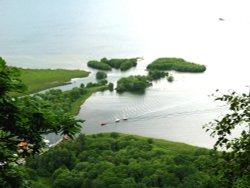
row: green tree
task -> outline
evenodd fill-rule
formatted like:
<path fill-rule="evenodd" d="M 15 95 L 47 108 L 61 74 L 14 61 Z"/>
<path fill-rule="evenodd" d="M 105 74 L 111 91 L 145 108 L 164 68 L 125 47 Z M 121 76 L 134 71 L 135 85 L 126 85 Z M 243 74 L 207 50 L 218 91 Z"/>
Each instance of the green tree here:
<path fill-rule="evenodd" d="M 98 71 L 96 74 L 96 79 L 98 79 L 98 80 L 107 78 L 107 74 L 106 73 L 102 71 Z"/>
<path fill-rule="evenodd" d="M 230 92 L 229 94 L 225 94 L 216 98 L 215 100 L 218 101 L 226 102 L 229 108 L 227 112 L 221 119 L 217 119 L 205 126 L 206 130 L 207 131 L 211 132 L 211 136 L 217 137 L 217 141 L 214 146 L 215 150 L 219 148 L 228 151 L 223 153 L 223 157 L 227 162 L 227 166 L 223 166 L 223 172 L 225 177 L 228 181 L 230 186 L 235 182 L 242 184 L 244 183 L 250 185 L 250 94 L 243 93 L 239 94 L 235 92 Z M 232 136 L 235 130 L 240 131 L 240 133 Z"/>
<path fill-rule="evenodd" d="M 30 97 L 14 98 L 10 96 L 10 92 L 23 92 L 25 87 L 19 78 L 19 73 L 17 69 L 12 67 L 7 66 L 5 61 L 0 57 L 0 149 L 0 187 L 21 187 L 25 185 L 24 177 L 19 169 L 16 165 L 24 161 L 25 157 L 39 153 L 42 147 L 44 147 L 43 136 L 50 133 L 62 134 L 66 134 L 71 137 L 80 130 L 81 126 L 80 124 L 81 120 L 75 120 L 74 117 L 68 114 L 56 113 L 52 110 L 49 104 L 41 99 L 31 99 Z"/>

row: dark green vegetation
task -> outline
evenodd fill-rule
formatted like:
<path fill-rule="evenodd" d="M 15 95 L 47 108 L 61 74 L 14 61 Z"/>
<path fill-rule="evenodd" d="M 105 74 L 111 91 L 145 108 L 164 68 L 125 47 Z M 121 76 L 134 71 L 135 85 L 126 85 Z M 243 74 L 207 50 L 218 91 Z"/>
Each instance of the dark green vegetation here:
<path fill-rule="evenodd" d="M 163 78 L 164 78 L 164 77 L 169 75 L 169 73 L 167 72 L 156 70 L 149 70 L 148 73 L 148 79 L 151 80 L 157 80 Z"/>
<path fill-rule="evenodd" d="M 89 67 L 101 70 L 111 70 L 112 68 L 112 67 L 105 63 L 93 60 L 91 62 L 90 60 L 87 64 Z"/>
<path fill-rule="evenodd" d="M 98 80 L 107 78 L 107 74 L 106 73 L 102 71 L 98 71 L 96 74 L 96 79 L 98 79 Z"/>
<path fill-rule="evenodd" d="M 148 77 L 146 76 L 130 76 L 128 77 L 122 78 L 118 80 L 117 85 L 117 89 L 116 87 L 117 92 L 123 92 L 127 91 L 132 92 L 143 93 L 147 87 L 151 86 L 151 84 L 148 80 Z"/>
<path fill-rule="evenodd" d="M 220 148 L 228 150 L 232 152 L 223 152 L 223 157 L 227 162 L 228 167 L 225 171 L 224 176 L 229 179 L 229 184 L 235 184 L 239 187 L 249 187 L 250 183 L 250 115 L 250 93 L 239 94 L 235 92 L 231 92 L 222 96 L 220 92 L 219 95 L 215 100 L 226 102 L 229 107 L 229 111 L 222 118 L 215 120 L 211 122 L 205 127 L 207 131 L 211 132 L 211 135 L 218 138 L 216 143 L 214 147 L 216 149 Z M 235 138 L 230 135 L 237 129 L 239 135 Z"/>
<path fill-rule="evenodd" d="M 137 64 L 137 62 L 138 58 L 122 59 L 112 59 L 108 60 L 107 58 L 103 58 L 99 61 L 90 61 L 88 62 L 88 66 L 96 69 L 105 70 L 111 70 L 112 68 L 119 69 L 122 71 L 125 71 L 131 68 L 131 67 L 135 67 Z"/>
<path fill-rule="evenodd" d="M 161 71 L 157 70 L 150 70 L 147 76 L 141 76 L 139 75 L 126 77 L 119 79 L 117 83 L 117 89 L 116 87 L 117 92 L 121 93 L 126 91 L 136 93 L 144 93 L 146 88 L 152 85 L 152 81 L 160 79 L 166 77 L 164 76 L 168 76 L 168 72 Z"/>
<path fill-rule="evenodd" d="M 15 165 L 28 156 L 38 154 L 45 145 L 43 141 L 43 135 L 54 133 L 63 135 L 67 135 L 73 139 L 74 134 L 80 131 L 82 120 L 76 120 L 72 115 L 53 110 L 48 102 L 38 98 L 35 100 L 29 97 L 15 98 L 9 96 L 9 92 L 23 92 L 25 87 L 22 83 L 19 77 L 20 74 L 16 68 L 8 67 L 3 59 L 0 57 L 0 187 L 10 188 L 11 187 L 25 187 L 25 176 L 22 170 Z M 21 143 L 26 144 L 21 146 L 17 145 Z"/>
<path fill-rule="evenodd" d="M 29 98 L 34 98 L 34 100 L 41 99 L 46 102 L 50 103 L 53 110 L 54 111 L 58 111 L 61 113 L 69 113 L 73 115 L 77 115 L 80 109 L 80 107 L 88 97 L 92 95 L 94 92 L 107 90 L 110 88 L 109 87 L 106 80 L 102 80 L 96 83 L 88 83 L 85 88 L 84 85 L 79 86 L 81 87 L 76 87 L 70 90 L 66 91 L 62 91 L 58 89 L 54 90 L 50 90 L 47 92 L 43 94 L 36 94 Z"/>
<path fill-rule="evenodd" d="M 28 90 L 24 93 L 28 94 L 43 90 L 57 86 L 65 84 L 71 80 L 72 78 L 81 77 L 85 77 L 89 75 L 89 72 L 88 72 L 81 70 L 63 70 L 59 69 L 55 70 L 47 69 L 19 69 L 21 73 L 20 79 L 21 79 L 24 84 L 28 87 Z"/>
<path fill-rule="evenodd" d="M 203 65 L 193 63 L 185 61 L 184 59 L 178 58 L 160 58 L 154 61 L 150 64 L 147 67 L 148 70 L 162 70 L 160 71 L 167 70 L 172 70 L 182 72 L 204 72 L 206 69 L 207 68 Z"/>
<path fill-rule="evenodd" d="M 216 161 L 216 153 L 205 149 L 189 146 L 189 145 L 142 137 L 126 135 L 115 133 L 106 134 L 88 135 L 90 136 L 80 135 L 75 141 L 66 141 L 52 149 L 42 155 L 38 156 L 34 159 L 29 159 L 27 163 L 27 171 L 30 176 L 33 187 L 38 187 L 42 185 L 41 179 L 45 179 L 49 186 L 54 188 L 73 187 L 98 187 L 102 188 L 117 187 L 117 188 L 124 187 L 181 187 L 185 188 L 190 187 L 218 187 L 220 181 L 217 176 L 213 176 L 214 169 Z"/>

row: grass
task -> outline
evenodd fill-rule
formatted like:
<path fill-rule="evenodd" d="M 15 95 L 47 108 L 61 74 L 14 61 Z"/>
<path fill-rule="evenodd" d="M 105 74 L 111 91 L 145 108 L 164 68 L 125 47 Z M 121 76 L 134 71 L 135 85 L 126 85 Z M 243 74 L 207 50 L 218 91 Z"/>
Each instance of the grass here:
<path fill-rule="evenodd" d="M 160 149 L 162 149 L 166 151 L 170 154 L 181 154 L 179 153 L 186 154 L 190 153 L 189 154 L 194 152 L 198 149 L 200 148 L 201 150 L 201 147 L 189 145 L 187 144 L 178 142 L 170 141 L 162 139 L 153 138 L 142 136 L 130 134 L 119 133 L 119 136 L 122 137 L 131 136 L 140 140 L 145 140 L 152 139 L 154 147 Z M 108 137 L 110 133 L 100 133 Z M 210 150 L 208 149 L 202 148 L 205 150 Z"/>
<path fill-rule="evenodd" d="M 99 91 L 103 91 L 107 86 L 98 86 L 100 87 L 88 88 L 87 94 L 86 92 L 84 95 L 81 96 L 81 97 L 71 104 L 71 109 L 70 113 L 73 115 L 77 115 L 79 113 L 81 105 L 94 93 Z"/>
<path fill-rule="evenodd" d="M 90 73 L 82 70 L 68 70 L 58 69 L 54 70 L 48 69 L 20 69 L 21 74 L 20 78 L 23 82 L 28 88 L 28 89 L 25 93 L 25 94 L 29 94 L 44 90 L 50 88 L 66 84 L 73 78 L 87 77 Z"/>

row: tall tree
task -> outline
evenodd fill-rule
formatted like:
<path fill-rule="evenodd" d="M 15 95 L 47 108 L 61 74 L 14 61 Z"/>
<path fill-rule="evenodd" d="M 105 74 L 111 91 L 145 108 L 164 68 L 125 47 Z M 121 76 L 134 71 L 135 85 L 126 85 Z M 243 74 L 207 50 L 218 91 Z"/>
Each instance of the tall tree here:
<path fill-rule="evenodd" d="M 20 162 L 24 161 L 25 157 L 39 153 L 45 144 L 43 141 L 43 136 L 47 134 L 52 133 L 67 135 L 72 138 L 81 128 L 80 120 L 76 120 L 73 116 L 53 111 L 48 103 L 39 98 L 32 99 L 28 96 L 20 98 L 16 98 L 9 95 L 12 92 L 24 92 L 25 87 L 19 78 L 20 73 L 17 68 L 7 66 L 5 60 L 0 57 L 0 187 L 21 187 L 25 185 L 25 182 L 22 173 L 17 166 Z"/>
<path fill-rule="evenodd" d="M 211 135 L 212 136 L 217 138 L 217 142 L 214 144 L 215 149 L 222 149 L 226 152 L 223 152 L 223 156 L 227 163 L 229 168 L 224 168 L 223 172 L 228 180 L 230 185 L 237 184 L 238 187 L 245 187 L 245 185 L 250 185 L 250 94 L 243 93 L 239 94 L 235 92 L 231 92 L 228 94 L 224 94 L 214 99 L 218 101 L 226 102 L 229 108 L 227 112 L 221 119 L 217 119 L 205 126 L 207 131 L 210 131 Z"/>

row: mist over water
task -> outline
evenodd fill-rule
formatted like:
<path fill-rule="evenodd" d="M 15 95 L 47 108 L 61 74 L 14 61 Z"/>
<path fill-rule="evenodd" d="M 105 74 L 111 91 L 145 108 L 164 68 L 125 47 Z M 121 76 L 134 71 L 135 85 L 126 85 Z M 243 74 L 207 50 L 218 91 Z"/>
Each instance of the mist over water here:
<path fill-rule="evenodd" d="M 56 1 L 44 0 L 30 0 L 24 1 L 0 0 L 0 55 L 11 65 L 32 68 L 61 68 L 89 70 L 93 72 L 89 78 L 76 80 L 72 85 L 60 87 L 66 89 L 95 80 L 94 76 L 95 70 L 89 69 L 86 65 L 87 61 L 104 57 L 115 58 L 144 57 L 143 61 L 139 62 L 137 67 L 126 72 L 114 71 L 108 73 L 109 81 L 115 82 L 122 76 L 141 74 L 148 74 L 145 70 L 146 65 L 159 57 L 180 57 L 193 62 L 207 65 L 207 70 L 204 74 L 173 73 L 175 80 L 172 84 L 163 79 L 154 83 L 143 95 L 138 95 L 126 93 L 119 95 L 113 92 L 96 93 L 83 104 L 78 117 L 86 120 L 82 131 L 89 134 L 100 132 L 108 132 L 113 131 L 136 134 L 177 141 L 211 148 L 214 141 L 203 131 L 202 126 L 223 113 L 225 107 L 214 102 L 212 97 L 207 97 L 219 89 L 225 92 L 229 89 L 240 91 L 248 91 L 249 77 L 250 21 L 247 1 L 243 0 L 236 1 L 230 0 L 215 1 L 183 0 L 145 0 L 77 0 L 73 1 L 67 0 Z M 114 122 L 116 118 L 121 118 L 128 117 L 127 121 Z M 99 125 L 104 122 L 108 124 L 104 126 Z M 218 21 L 221 17 L 226 21 Z"/>

